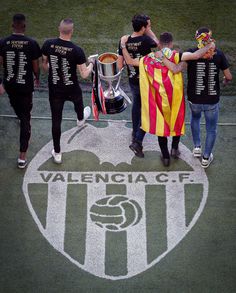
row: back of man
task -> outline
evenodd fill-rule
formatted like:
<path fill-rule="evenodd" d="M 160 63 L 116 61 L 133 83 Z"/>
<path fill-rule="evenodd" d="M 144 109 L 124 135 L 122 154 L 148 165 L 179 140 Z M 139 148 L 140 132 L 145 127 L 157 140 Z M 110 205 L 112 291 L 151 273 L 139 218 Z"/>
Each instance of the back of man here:
<path fill-rule="evenodd" d="M 153 33 L 150 28 L 150 20 L 147 16 L 143 15 L 135 15 L 132 20 L 133 32 L 128 38 L 126 45 L 128 52 L 133 59 L 140 58 L 150 53 L 152 48 L 156 47 L 158 41 Z M 136 138 L 136 133 L 140 127 L 141 121 L 141 99 L 139 87 L 139 67 L 137 66 L 127 65 L 129 81 L 129 83 L 133 98 L 132 111 L 132 118 L 133 128 L 132 137 L 134 141 Z M 120 42 L 118 53 L 119 51 L 119 68 L 123 67 L 124 60 L 121 43 Z"/>
<path fill-rule="evenodd" d="M 226 81 L 232 79 L 227 60 L 224 53 L 217 49 L 215 50 L 210 50 L 206 55 L 201 58 L 196 60 L 188 61 L 188 79 L 187 92 L 191 114 L 191 127 L 194 145 L 193 154 L 196 157 L 202 157 L 201 166 L 206 169 L 211 163 L 213 159 L 213 155 L 212 153 L 216 138 L 217 132 L 217 126 L 219 111 L 220 88 L 219 73 L 222 69 Z M 206 46 L 207 43 L 212 40 L 212 33 L 209 28 L 203 27 L 197 30 L 195 37 L 198 43 L 198 48 L 190 49 L 189 52 L 196 52 L 197 49 Z M 206 125 L 206 136 L 204 149 L 202 152 L 201 136 L 200 121 L 202 112 L 204 114 Z"/>
<path fill-rule="evenodd" d="M 227 60 L 223 52 L 216 48 L 215 53 L 211 59 L 207 59 L 203 58 L 196 60 L 187 61 L 188 65 L 187 69 L 188 79 L 187 91 L 188 99 L 190 102 L 198 104 L 215 104 L 219 102 L 220 92 L 220 87 L 219 74 L 221 69 L 223 71 L 229 67 Z M 199 49 L 197 48 L 187 50 L 190 52 L 194 52 Z"/>
<path fill-rule="evenodd" d="M 60 143 L 61 131 L 62 114 L 65 101 L 69 101 L 73 102 L 75 111 L 77 115 L 77 124 L 79 127 L 83 125 L 84 120 L 88 118 L 91 112 L 89 106 L 84 109 L 83 102 L 82 91 L 79 85 L 77 74 L 77 68 L 78 68 L 82 77 L 85 78 L 89 75 L 93 67 L 92 63 L 86 66 L 86 58 L 82 49 L 71 42 L 71 38 L 73 34 L 74 25 L 72 19 L 64 19 L 60 22 L 59 29 L 59 38 L 47 40 L 43 45 L 42 49 L 43 57 L 43 67 L 46 71 L 49 67 L 48 81 L 49 85 L 49 98 L 52 117 L 52 129 L 53 143 L 54 147 L 52 151 L 52 156 L 55 163 L 62 163 L 62 156 Z"/>
<path fill-rule="evenodd" d="M 82 64 L 86 62 L 86 58 L 84 53 L 82 49 L 74 44 L 70 41 L 66 41 L 59 38 L 54 38 L 56 39 L 47 40 L 42 47 L 42 54 L 48 57 L 49 67 L 49 77 L 48 75 L 49 91 L 50 97 L 64 98 L 66 96 L 74 96 L 81 95 L 81 91 L 78 80 L 77 75 L 77 65 Z"/>
<path fill-rule="evenodd" d="M 25 16 L 22 14 L 17 14 L 13 16 L 13 34 L 5 38 L 0 41 L 0 56 L 2 57 L 4 70 L 4 78 L 3 80 L 4 86 L 9 97 L 10 103 L 20 121 L 20 154 L 18 160 L 18 168 L 23 168 L 27 165 L 26 154 L 31 133 L 31 128 L 30 123 L 32 104 L 32 93 L 34 89 L 34 76 L 38 85 L 39 79 L 39 64 L 38 59 L 41 55 L 40 48 L 36 41 L 24 35 L 26 24 Z"/>
<path fill-rule="evenodd" d="M 138 58 L 139 59 L 146 55 L 150 53 L 152 48 L 156 47 L 156 43 L 148 36 L 146 35 L 142 35 L 140 36 L 129 36 L 126 45 L 127 50 L 131 57 L 134 59 Z M 139 84 L 139 67 L 130 65 L 127 65 L 128 76 L 129 78 L 129 82 L 136 85 Z M 119 48 L 119 55 L 123 55 L 122 52 L 121 48 Z"/>

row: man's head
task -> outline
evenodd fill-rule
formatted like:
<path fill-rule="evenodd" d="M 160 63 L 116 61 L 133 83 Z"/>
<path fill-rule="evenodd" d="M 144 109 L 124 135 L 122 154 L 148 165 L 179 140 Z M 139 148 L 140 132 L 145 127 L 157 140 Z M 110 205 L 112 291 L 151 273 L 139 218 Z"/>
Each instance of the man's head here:
<path fill-rule="evenodd" d="M 132 20 L 132 24 L 134 32 L 140 32 L 142 29 L 144 33 L 145 31 L 145 30 L 148 24 L 147 16 L 143 15 L 135 15 Z"/>
<path fill-rule="evenodd" d="M 169 32 L 163 32 L 160 36 L 159 41 L 159 45 L 161 49 L 166 47 L 168 48 L 172 48 L 173 46 L 173 37 L 171 33 Z"/>
<path fill-rule="evenodd" d="M 26 25 L 26 19 L 24 15 L 22 14 L 15 14 L 13 17 L 13 21 L 12 26 L 15 33 L 24 33 Z"/>
<path fill-rule="evenodd" d="M 60 22 L 59 28 L 59 31 L 61 36 L 65 36 L 70 37 L 72 35 L 73 31 L 73 29 L 74 25 L 72 19 L 68 18 L 64 19 Z"/>
<path fill-rule="evenodd" d="M 197 45 L 199 49 L 203 48 L 207 45 L 212 42 L 215 42 L 213 38 L 212 37 L 212 31 L 208 28 L 206 27 L 202 27 L 198 29 L 195 34 L 195 38 L 197 42 Z M 209 49 L 207 53 L 201 58 L 205 59 L 210 59 L 213 57 L 215 53 L 215 49 L 211 48 L 212 49 Z"/>
<path fill-rule="evenodd" d="M 147 15 L 143 15 L 146 19 L 147 20 L 147 24 L 146 29 L 151 29 L 151 20 L 149 16 Z"/>
<path fill-rule="evenodd" d="M 202 34 L 202 33 L 206 33 L 211 35 L 211 30 L 209 28 L 205 27 L 201 27 L 196 31 L 195 38 L 196 38 Z"/>

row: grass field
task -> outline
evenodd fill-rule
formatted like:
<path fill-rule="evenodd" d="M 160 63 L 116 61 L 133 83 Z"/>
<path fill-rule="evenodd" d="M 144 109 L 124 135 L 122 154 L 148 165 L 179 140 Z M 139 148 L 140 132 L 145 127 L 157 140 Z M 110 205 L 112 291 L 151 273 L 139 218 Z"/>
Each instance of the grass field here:
<path fill-rule="evenodd" d="M 96 53 L 100 54 L 109 51 L 116 52 L 119 39 L 123 34 L 131 33 L 131 20 L 133 15 L 137 13 L 147 13 L 151 18 L 153 31 L 158 35 L 164 31 L 172 31 L 176 43 L 184 50 L 194 45 L 193 37 L 197 28 L 201 26 L 209 26 L 213 31 L 213 35 L 217 42 L 217 46 L 225 52 L 229 60 L 231 67 L 231 71 L 235 76 L 236 70 L 236 43 L 235 39 L 236 31 L 236 21 L 235 16 L 236 4 L 236 0 L 231 0 L 223 2 L 215 0 L 202 0 L 190 1 L 186 0 L 176 1 L 162 1 L 152 0 L 148 1 L 126 0 L 114 1 L 110 0 L 94 1 L 89 1 L 84 0 L 76 1 L 69 0 L 65 1 L 47 0 L 12 0 L 6 1 L 0 0 L 1 13 L 0 30 L 0 37 L 8 35 L 11 30 L 11 19 L 13 14 L 17 12 L 24 13 L 28 19 L 28 23 L 27 34 L 37 39 L 41 45 L 46 38 L 58 36 L 57 28 L 59 22 L 62 18 L 69 17 L 73 18 L 76 27 L 73 40 L 80 45 L 84 49 L 87 56 Z M 231 85 L 221 92 L 226 95 L 234 95 L 236 92 L 236 81 L 235 78 Z"/>
<path fill-rule="evenodd" d="M 200 161 L 191 155 L 192 141 L 189 110 L 186 111 L 186 133 L 181 139 L 181 156 L 179 160 L 172 160 L 169 168 L 162 167 L 156 136 L 147 135 L 144 141 L 145 159 L 136 158 L 128 147 L 131 136 L 131 105 L 122 113 L 114 115 L 100 115 L 100 121 L 96 122 L 91 118 L 81 131 L 76 128 L 76 115 L 71 103 L 65 102 L 62 125 L 63 165 L 55 165 L 50 156 L 52 139 L 51 134 L 51 122 L 46 77 L 42 76 L 41 88 L 34 93 L 34 104 L 32 112 L 32 134 L 27 158 L 30 165 L 24 170 L 19 170 L 16 165 L 19 143 L 19 125 L 5 93 L 0 99 L 0 293 L 211 293 L 233 293 L 236 289 L 236 185 L 235 180 L 236 118 L 235 114 L 236 100 L 236 40 L 236 1 L 200 0 L 159 1 L 122 0 L 118 1 L 106 0 L 97 1 L 73 0 L 62 1 L 48 0 L 0 0 L 0 38 L 11 33 L 11 16 L 19 11 L 27 16 L 28 27 L 27 35 L 34 37 L 41 45 L 48 37 L 56 37 L 58 23 L 63 18 L 72 16 L 76 25 L 73 41 L 80 45 L 87 55 L 109 51 L 116 51 L 118 42 L 121 35 L 131 32 L 131 17 L 137 13 L 145 13 L 151 16 L 153 29 L 157 35 L 163 31 L 172 31 L 175 41 L 183 50 L 194 45 L 193 35 L 199 26 L 207 25 L 212 28 L 217 44 L 227 55 L 234 78 L 233 83 L 222 91 L 217 141 L 214 150 L 214 160 L 206 172 L 201 168 Z M 134 225 L 118 232 L 102 229 L 91 217 L 91 210 L 99 206 L 98 199 L 116 198 L 120 196 L 130 198 L 123 207 L 128 220 L 138 214 Z M 85 105 L 91 105 L 91 82 L 87 79 L 82 85 Z M 105 172 L 109 179 L 97 183 L 93 176 L 102 176 Z M 130 94 L 125 73 L 121 85 Z M 157 263 L 155 259 L 168 249 L 168 253 Z M 152 173 L 159 180 L 149 182 Z M 201 125 L 202 135 L 205 138 L 205 125 Z M 80 175 L 85 179 L 81 184 L 78 179 Z M 135 182 L 137 173 L 143 175 Z M 26 184 L 28 189 L 28 198 L 24 188 Z M 205 207 L 199 211 L 205 198 Z M 105 206 L 105 215 L 110 215 Z M 111 217 L 115 224 L 117 217 Z"/>

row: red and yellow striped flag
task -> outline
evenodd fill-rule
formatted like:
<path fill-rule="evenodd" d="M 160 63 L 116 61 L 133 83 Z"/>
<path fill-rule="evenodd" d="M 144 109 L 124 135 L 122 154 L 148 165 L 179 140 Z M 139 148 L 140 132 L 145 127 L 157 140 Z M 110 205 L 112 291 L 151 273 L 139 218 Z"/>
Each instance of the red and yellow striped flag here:
<path fill-rule="evenodd" d="M 185 134 L 185 126 L 184 122 L 185 116 L 185 105 L 183 87 L 183 80 L 182 73 L 174 74 L 154 58 L 150 55 L 144 56 L 146 57 L 141 58 L 139 67 L 140 73 L 141 108 L 141 128 L 146 132 L 160 136 L 177 136 Z M 179 53 L 173 51 L 171 58 L 169 60 L 177 64 L 179 63 Z"/>

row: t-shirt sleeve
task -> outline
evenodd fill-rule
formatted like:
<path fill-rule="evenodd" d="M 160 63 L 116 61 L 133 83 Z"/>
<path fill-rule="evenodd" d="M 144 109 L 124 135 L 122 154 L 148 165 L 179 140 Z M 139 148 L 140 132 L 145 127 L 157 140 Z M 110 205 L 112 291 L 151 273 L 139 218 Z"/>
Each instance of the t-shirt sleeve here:
<path fill-rule="evenodd" d="M 121 43 L 119 40 L 118 51 L 117 49 L 118 55 L 123 56 L 123 53 L 121 47 Z"/>
<path fill-rule="evenodd" d="M 146 40 L 147 46 L 149 46 L 151 48 L 156 48 L 157 46 L 156 42 L 150 37 L 148 36 L 146 36 Z"/>
<path fill-rule="evenodd" d="M 83 49 L 82 49 L 79 47 L 77 47 L 76 50 L 76 63 L 79 65 L 86 63 L 86 57 L 84 52 Z"/>
<path fill-rule="evenodd" d="M 43 47 L 42 45 L 41 51 L 44 56 L 48 56 L 48 46 L 49 44 L 47 40 L 45 43 L 44 41 Z"/>
<path fill-rule="evenodd" d="M 1 57 L 3 53 L 2 52 L 2 40 L 0 40 L 0 55 Z"/>
<path fill-rule="evenodd" d="M 220 68 L 221 70 L 225 70 L 229 68 L 229 64 L 223 52 L 221 51 L 219 51 L 221 59 L 220 60 Z"/>
<path fill-rule="evenodd" d="M 35 41 L 33 41 L 32 46 L 32 60 L 39 59 L 37 58 L 41 57 L 42 53 L 40 48 L 37 42 Z"/>

